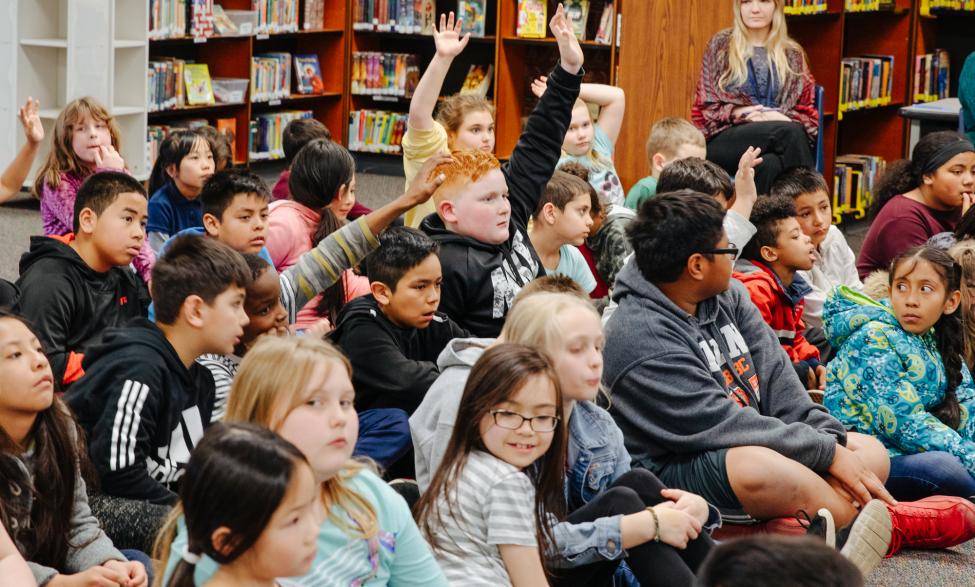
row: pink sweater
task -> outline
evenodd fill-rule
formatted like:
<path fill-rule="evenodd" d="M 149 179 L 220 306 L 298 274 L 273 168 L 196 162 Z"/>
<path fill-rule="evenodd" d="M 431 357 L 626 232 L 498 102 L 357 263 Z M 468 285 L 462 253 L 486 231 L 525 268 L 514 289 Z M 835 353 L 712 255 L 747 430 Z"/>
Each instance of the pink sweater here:
<path fill-rule="evenodd" d="M 80 187 L 89 176 L 81 177 L 76 174 L 68 173 L 61 173 L 58 187 L 56 189 L 47 182 L 43 182 L 40 207 L 44 236 L 62 236 L 73 232 L 74 216 L 74 209 L 77 193 Z M 133 260 L 133 265 L 143 280 L 149 281 L 152 266 L 155 262 L 155 256 L 148 242 L 145 238 L 140 254 Z M 106 171 L 118 171 L 117 169 L 95 168 L 94 173 Z"/>
<path fill-rule="evenodd" d="M 281 272 L 296 264 L 300 257 L 312 249 L 312 238 L 321 218 L 319 213 L 299 203 L 289 200 L 281 200 L 272 203 L 269 216 L 269 227 L 266 247 L 277 271 Z M 368 278 L 356 274 L 350 270 L 346 270 L 343 275 L 346 302 L 370 292 Z M 320 319 L 314 311 L 321 299 L 320 295 L 314 298 L 299 311 L 296 323 L 297 329 L 306 329 Z"/>

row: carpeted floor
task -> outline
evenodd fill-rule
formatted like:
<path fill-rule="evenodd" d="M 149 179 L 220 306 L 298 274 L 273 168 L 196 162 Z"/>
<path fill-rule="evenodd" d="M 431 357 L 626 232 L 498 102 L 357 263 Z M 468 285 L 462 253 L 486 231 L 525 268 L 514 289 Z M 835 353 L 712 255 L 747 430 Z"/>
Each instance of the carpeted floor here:
<path fill-rule="evenodd" d="M 954 549 L 939 551 L 913 551 L 900 554 L 892 559 L 885 560 L 867 580 L 866 587 L 898 587 L 902 586 L 945 587 L 975 587 L 975 544 L 970 542 Z M 0 207 L 0 277 L 11 280 L 17 279 L 19 258 L 29 245 L 29 236 L 42 233 L 37 201 L 25 197 L 21 197 Z M 402 193 L 403 177 L 358 173 L 357 178 L 357 197 L 364 205 L 375 208 Z M 847 236 L 851 246 L 858 251 L 866 232 L 866 226 L 862 224 L 848 228 Z M 277 173 L 273 168 L 261 173 L 272 185 Z"/>

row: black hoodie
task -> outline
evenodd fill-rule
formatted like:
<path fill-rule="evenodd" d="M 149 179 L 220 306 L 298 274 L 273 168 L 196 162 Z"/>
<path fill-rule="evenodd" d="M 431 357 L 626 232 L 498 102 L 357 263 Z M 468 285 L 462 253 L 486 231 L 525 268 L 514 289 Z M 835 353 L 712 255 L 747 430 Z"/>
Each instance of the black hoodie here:
<path fill-rule="evenodd" d="M 55 376 L 65 383 L 71 383 L 81 376 L 81 358 L 88 348 L 99 342 L 106 328 L 122 326 L 132 319 L 145 316 L 149 302 L 148 293 L 144 285 L 129 267 L 115 267 L 104 273 L 95 272 L 68 244 L 74 236 L 68 235 L 64 237 L 31 237 L 30 249 L 21 258 L 18 285 L 21 291 L 18 312 L 31 322 L 37 335 L 44 346 Z"/>
<path fill-rule="evenodd" d="M 470 337 L 469 333 L 443 314 L 436 312 L 433 320 L 425 329 L 407 328 L 396 325 L 387 318 L 371 294 L 349 302 L 339 314 L 335 330 L 330 337 L 348 355 L 353 367 L 353 382 L 356 393 L 355 405 L 358 411 L 379 408 L 398 408 L 412 414 L 420 404 L 430 386 L 439 376 L 437 358 L 451 339 Z"/>
<path fill-rule="evenodd" d="M 545 271 L 528 237 L 527 225 L 545 186 L 551 178 L 559 160 L 563 140 L 571 120 L 572 111 L 584 72 L 574 75 L 567 72 L 559 64 L 548 78 L 547 89 L 528 119 L 517 144 L 509 159 L 501 168 L 506 180 L 511 207 L 511 216 L 508 241 L 498 245 L 488 244 L 449 231 L 437 214 L 428 215 L 421 223 L 421 229 L 440 244 L 440 256 L 443 272 L 443 283 L 440 310 L 478 337 L 497 337 L 515 296 L 524 285 Z"/>
<path fill-rule="evenodd" d="M 155 324 L 144 319 L 135 319 L 127 327 L 106 331 L 101 344 L 91 349 L 84 360 L 85 375 L 66 393 L 66 399 L 86 433 L 90 457 L 100 477 L 102 491 L 109 495 L 169 505 L 177 500 L 176 486 L 193 449 L 210 421 L 214 398 L 214 381 L 207 368 L 195 362 L 187 370 L 174 348 Z"/>

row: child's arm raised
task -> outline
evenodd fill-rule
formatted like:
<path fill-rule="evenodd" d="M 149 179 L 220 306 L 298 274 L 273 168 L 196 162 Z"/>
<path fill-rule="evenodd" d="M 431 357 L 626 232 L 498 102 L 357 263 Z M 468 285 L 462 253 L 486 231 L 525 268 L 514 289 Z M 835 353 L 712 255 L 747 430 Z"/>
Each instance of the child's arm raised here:
<path fill-rule="evenodd" d="M 560 4 L 549 25 L 557 41 L 561 60 L 548 79 L 548 88 L 529 117 L 517 144 L 507 164 L 503 168 L 509 188 L 513 216 L 523 224 L 527 224 L 528 218 L 535 208 L 544 186 L 551 179 L 561 154 L 561 146 L 570 122 L 572 108 L 578 94 L 582 76 L 583 53 Z"/>
<path fill-rule="evenodd" d="M 617 140 L 624 119 L 625 107 L 625 92 L 620 88 L 615 86 L 603 84 L 583 83 L 580 87 L 579 97 L 583 102 L 597 104 L 601 109 L 596 123 L 614 145 Z M 547 77 L 541 76 L 532 83 L 532 91 L 539 99 L 543 95 L 547 82 Z"/>
<path fill-rule="evenodd" d="M 757 188 L 754 180 L 755 176 L 755 168 L 763 162 L 761 156 L 761 149 L 756 147 L 749 147 L 741 156 L 735 179 L 734 190 L 734 202 L 728 209 L 734 211 L 745 219 L 749 219 L 752 209 L 758 198 Z M 747 243 L 736 243 L 741 248 Z"/>
<path fill-rule="evenodd" d="M 29 97 L 26 104 L 19 109 L 19 117 L 25 133 L 26 142 L 5 170 L 0 178 L 0 203 L 5 202 L 18 193 L 27 177 L 38 150 L 39 145 L 44 137 L 44 132 L 39 115 L 39 102 Z"/>
<path fill-rule="evenodd" d="M 441 154 L 428 159 L 406 192 L 397 199 L 343 227 L 320 241 L 316 248 L 301 256 L 296 264 L 281 273 L 281 301 L 288 314 L 290 325 L 295 323 L 297 312 L 310 300 L 341 279 L 342 272 L 354 266 L 379 247 L 378 235 L 405 211 L 428 200 L 443 180 L 443 176 L 429 177 L 436 166 L 448 160 L 450 155 Z"/>
<path fill-rule="evenodd" d="M 433 36 L 436 48 L 436 52 L 418 84 L 411 98 L 407 128 L 420 131 L 427 130 L 434 126 L 433 113 L 445 79 L 454 58 L 462 52 L 469 42 L 470 33 L 461 37 L 462 20 L 456 19 L 454 13 L 450 11 L 449 16 L 441 14 L 439 27 L 433 27 Z"/>

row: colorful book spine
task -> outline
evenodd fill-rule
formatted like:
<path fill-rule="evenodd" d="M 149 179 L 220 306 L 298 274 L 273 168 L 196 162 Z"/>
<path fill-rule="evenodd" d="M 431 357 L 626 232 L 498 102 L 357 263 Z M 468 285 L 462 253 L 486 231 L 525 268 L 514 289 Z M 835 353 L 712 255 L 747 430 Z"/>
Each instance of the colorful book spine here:
<path fill-rule="evenodd" d="M 350 112 L 349 119 L 349 150 L 361 152 L 395 154 L 400 154 L 402 138 L 406 128 L 407 113 L 373 110 L 358 110 Z"/>
<path fill-rule="evenodd" d="M 258 20 L 255 32 L 259 34 L 272 34 L 292 32 L 298 31 L 298 0 L 252 0 L 251 6 L 257 13 Z"/>
<path fill-rule="evenodd" d="M 835 162 L 834 173 L 833 205 L 832 207 L 834 223 L 839 224 L 846 218 L 860 219 L 865 218 L 872 204 L 876 187 L 886 168 L 886 163 L 884 159 L 876 156 L 856 154 L 850 154 L 837 157 Z"/>
<path fill-rule="evenodd" d="M 786 15 L 795 16 L 799 16 L 817 14 L 821 14 L 828 11 L 828 4 L 826 0 L 785 0 L 784 5 L 784 11 Z"/>
<path fill-rule="evenodd" d="M 884 106 L 891 104 L 893 88 L 892 84 L 894 63 L 894 55 L 866 55 L 861 57 L 846 58 L 841 60 L 840 100 L 838 118 L 842 119 L 844 112 Z"/>
<path fill-rule="evenodd" d="M 251 102 L 267 102 L 289 98 L 291 94 L 292 62 L 292 54 L 283 52 L 277 52 L 256 55 L 252 57 L 251 68 Z"/>
<path fill-rule="evenodd" d="M 156 39 L 182 37 L 187 35 L 187 0 L 149 0 L 148 13 L 149 17 L 148 28 L 148 39 Z"/>
<path fill-rule="evenodd" d="M 283 129 L 293 120 L 314 118 L 311 110 L 290 110 L 257 115 L 251 119 L 249 127 L 250 132 L 249 141 L 249 157 L 250 161 L 280 159 L 284 158 L 283 143 Z"/>
<path fill-rule="evenodd" d="M 351 94 L 362 95 L 411 97 L 419 79 L 419 69 L 416 56 L 412 54 L 367 52 L 355 52 L 353 55 L 351 89 Z"/>
<path fill-rule="evenodd" d="M 928 102 L 946 98 L 950 96 L 950 56 L 946 50 L 937 49 L 932 53 L 918 55 L 915 60 L 914 79 L 914 91 L 913 98 L 915 102 Z"/>
<path fill-rule="evenodd" d="M 405 34 L 431 34 L 436 20 L 436 0 L 352 0 L 353 18 L 353 29 L 358 30 Z"/>

